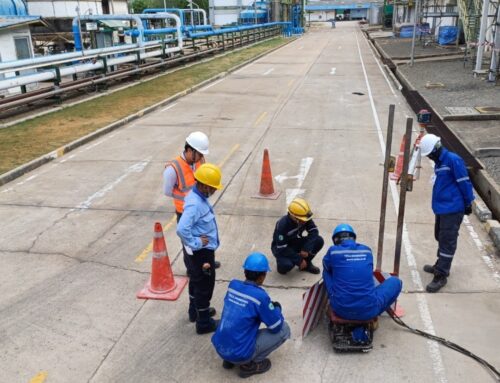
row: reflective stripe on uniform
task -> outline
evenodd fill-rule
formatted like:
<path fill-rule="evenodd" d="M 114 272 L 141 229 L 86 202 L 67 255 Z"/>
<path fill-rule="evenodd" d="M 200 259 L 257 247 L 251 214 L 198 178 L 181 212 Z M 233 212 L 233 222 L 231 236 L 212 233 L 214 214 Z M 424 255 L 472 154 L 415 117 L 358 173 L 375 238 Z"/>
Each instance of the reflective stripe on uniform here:
<path fill-rule="evenodd" d="M 178 187 L 180 191 L 185 193 L 186 192 L 191 190 L 187 188 L 185 179 L 183 171 L 178 161 L 174 159 L 171 163 L 176 171 L 178 178 Z"/>
<path fill-rule="evenodd" d="M 469 178 L 468 176 L 465 177 L 463 177 L 456 180 L 458 182 L 456 183 L 461 182 L 462 182 L 470 179 Z"/>
<path fill-rule="evenodd" d="M 436 169 L 435 170 L 436 172 L 445 171 L 450 171 L 451 169 L 450 167 L 444 166 Z"/>
<path fill-rule="evenodd" d="M 371 254 L 371 251 L 369 250 L 336 250 L 329 253 L 334 254 Z"/>
<path fill-rule="evenodd" d="M 282 321 L 281 320 L 280 318 L 278 321 L 270 326 L 268 326 L 268 329 L 273 329 L 280 325 Z"/>
<path fill-rule="evenodd" d="M 257 304 L 258 305 L 262 304 L 261 303 L 259 300 L 251 296 L 240 292 L 231 288 L 229 288 L 228 291 L 235 295 L 242 297 L 251 301 Z"/>
<path fill-rule="evenodd" d="M 439 255 L 446 258 L 452 258 L 454 257 L 453 253 L 452 255 L 440 252 L 439 251 Z"/>

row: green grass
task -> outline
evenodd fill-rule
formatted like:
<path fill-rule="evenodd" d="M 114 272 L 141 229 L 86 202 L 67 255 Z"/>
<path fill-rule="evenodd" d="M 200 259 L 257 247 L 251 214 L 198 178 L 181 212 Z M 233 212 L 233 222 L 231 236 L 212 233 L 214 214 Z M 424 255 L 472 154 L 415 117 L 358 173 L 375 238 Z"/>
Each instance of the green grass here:
<path fill-rule="evenodd" d="M 284 43 L 284 39 L 279 37 L 258 44 L 254 46 L 219 57 L 209 61 L 197 64 L 131 87 L 51 113 L 0 130 L 0 174 L 4 173 L 103 127 L 126 116 L 163 100 L 231 68 L 262 53 L 272 49 Z"/>

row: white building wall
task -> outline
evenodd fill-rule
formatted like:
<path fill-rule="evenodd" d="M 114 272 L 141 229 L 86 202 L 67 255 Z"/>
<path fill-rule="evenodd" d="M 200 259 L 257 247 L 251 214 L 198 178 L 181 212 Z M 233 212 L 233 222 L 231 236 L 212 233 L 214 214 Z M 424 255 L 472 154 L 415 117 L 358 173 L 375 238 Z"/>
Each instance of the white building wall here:
<path fill-rule="evenodd" d="M 312 22 L 323 21 L 323 22 L 335 18 L 335 11 L 331 10 L 333 11 L 319 11 L 311 12 L 311 13 L 307 15 L 307 20 Z"/>
<path fill-rule="evenodd" d="M 55 0 L 51 1 L 35 0 L 28 0 L 28 11 L 30 15 L 39 15 L 43 17 L 74 17 L 77 15 L 76 8 L 79 4 L 80 8 L 80 14 L 102 14 L 102 5 L 100 0 L 88 1 L 67 1 Z M 127 1 L 121 0 L 109 1 L 110 14 L 127 14 L 128 10 Z"/>

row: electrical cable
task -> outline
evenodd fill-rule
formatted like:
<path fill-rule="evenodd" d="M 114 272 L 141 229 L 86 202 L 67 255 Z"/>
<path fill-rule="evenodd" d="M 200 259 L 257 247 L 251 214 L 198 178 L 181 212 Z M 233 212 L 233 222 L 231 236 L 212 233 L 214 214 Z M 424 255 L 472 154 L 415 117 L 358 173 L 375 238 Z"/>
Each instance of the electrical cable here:
<path fill-rule="evenodd" d="M 418 329 L 413 328 L 408 325 L 392 310 L 387 310 L 387 312 L 396 323 L 401 326 L 407 329 L 413 333 L 438 342 L 447 347 L 451 349 L 461 353 L 473 359 L 479 363 L 489 372 L 496 382 L 500 382 L 500 371 L 498 370 L 492 365 L 485 360 L 468 350 L 448 340 L 429 333 L 423 331 Z"/>

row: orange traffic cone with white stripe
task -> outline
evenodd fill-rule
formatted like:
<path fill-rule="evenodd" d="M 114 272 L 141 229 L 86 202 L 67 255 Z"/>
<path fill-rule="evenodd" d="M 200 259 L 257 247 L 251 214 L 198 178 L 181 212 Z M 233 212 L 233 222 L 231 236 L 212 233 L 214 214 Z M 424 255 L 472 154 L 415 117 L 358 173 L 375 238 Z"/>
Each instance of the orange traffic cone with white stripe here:
<path fill-rule="evenodd" d="M 144 288 L 137 293 L 137 298 L 142 299 L 173 300 L 177 300 L 183 289 L 189 280 L 185 277 L 174 277 L 169 260 L 161 223 L 157 222 L 154 228 L 153 249 L 152 270 L 150 279 L 146 284 Z"/>
<path fill-rule="evenodd" d="M 273 179 L 271 169 L 268 149 L 264 149 L 262 168 L 261 178 L 260 189 L 258 194 L 253 196 L 253 198 L 272 199 L 274 200 L 278 198 L 281 192 L 275 192 L 273 183 Z"/>
<path fill-rule="evenodd" d="M 397 157 L 394 172 L 390 175 L 390 179 L 393 180 L 399 181 L 400 180 L 403 168 L 404 152 L 405 145 L 406 141 L 406 135 L 403 135 L 403 137 L 400 146 L 400 150 Z"/>

